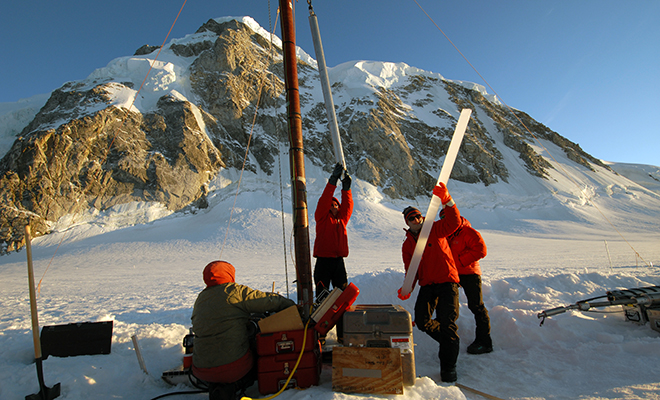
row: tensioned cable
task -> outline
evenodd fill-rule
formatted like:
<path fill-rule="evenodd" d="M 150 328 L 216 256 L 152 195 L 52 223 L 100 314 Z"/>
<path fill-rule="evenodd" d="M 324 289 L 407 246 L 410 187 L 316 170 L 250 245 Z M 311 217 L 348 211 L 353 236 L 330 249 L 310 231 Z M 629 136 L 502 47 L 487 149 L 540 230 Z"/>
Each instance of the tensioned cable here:
<path fill-rule="evenodd" d="M 259 109 L 262 91 L 267 78 L 263 78 L 260 83 L 252 121 L 249 134 L 245 153 L 243 163 L 239 177 L 232 207 L 231 209 L 226 232 L 220 252 L 220 259 L 222 259 L 222 255 L 227 240 L 233 214 L 235 209 L 244 171 L 247 161 L 250 146 Z M 270 32 L 271 38 L 271 45 L 274 32 Z M 268 71 L 268 66 L 266 66 L 264 71 Z M 272 62 L 272 58 L 268 61 Z"/>
<path fill-rule="evenodd" d="M 554 158 L 550 152 L 531 131 L 502 98 L 476 68 L 437 24 L 433 19 L 416 0 L 413 0 L 429 19 L 462 57 L 500 100 L 514 117 L 535 140 L 537 144 L 543 148 L 569 180 L 573 183 L 584 196 L 586 200 L 590 203 L 633 251 L 647 266 L 651 267 L 652 265 L 643 258 L 616 227 L 605 215 L 595 203 L 589 195 L 583 190 L 578 182 L 572 178 L 559 162 Z"/>
<path fill-rule="evenodd" d="M 277 110 L 274 106 L 276 136 L 278 140 L 278 162 L 279 184 L 281 215 L 282 228 L 283 250 L 285 272 L 286 290 L 287 298 L 289 297 L 288 262 L 286 244 L 286 231 L 285 220 L 283 188 L 282 178 L 283 174 L 282 170 L 281 151 L 281 147 L 279 141 L 280 138 L 284 138 L 284 135 L 279 134 L 284 131 L 280 128 L 279 120 L 277 117 Z M 274 57 L 273 53 L 274 49 L 272 33 L 275 31 L 279 18 L 279 6 L 277 10 L 275 26 L 272 26 L 271 19 L 271 15 L 270 0 L 268 2 L 269 28 L 272 32 L 270 37 L 270 49 L 271 63 Z M 274 89 L 275 86 L 275 76 L 271 74 L 271 84 Z"/>
<path fill-rule="evenodd" d="M 130 111 L 133 107 L 136 100 L 146 81 L 148 76 L 152 69 L 158 57 L 174 27 L 187 1 L 185 0 L 184 1 L 161 45 L 154 59 L 150 64 L 150 67 L 145 76 L 130 105 L 124 114 L 128 116 Z M 65 230 L 42 276 L 37 286 L 37 293 L 40 293 L 41 284 L 57 253 L 69 229 L 74 223 L 73 217 L 68 227 Z M 108 146 L 100 163 L 102 166 L 106 162 L 109 153 L 119 133 L 125 124 L 126 117 L 122 120 L 122 124 L 116 132 Z M 88 185 L 87 189 L 82 191 L 75 202 L 76 206 L 74 209 L 74 215 L 78 212 L 77 208 L 80 207 L 80 199 L 84 196 L 91 186 L 92 185 Z"/>

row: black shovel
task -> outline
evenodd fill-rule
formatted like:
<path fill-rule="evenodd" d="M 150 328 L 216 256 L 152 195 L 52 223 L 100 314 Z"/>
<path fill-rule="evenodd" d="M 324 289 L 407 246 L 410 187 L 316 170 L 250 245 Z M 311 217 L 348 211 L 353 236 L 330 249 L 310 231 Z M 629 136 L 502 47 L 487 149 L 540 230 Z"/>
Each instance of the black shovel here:
<path fill-rule="evenodd" d="M 25 396 L 25 400 L 50 400 L 54 399 L 60 395 L 60 383 L 58 383 L 51 388 L 47 387 L 44 382 L 43 371 L 43 362 L 41 346 L 39 334 L 39 327 L 36 303 L 36 296 L 34 282 L 34 276 L 32 262 L 30 229 L 29 225 L 25 225 L 25 237 L 27 258 L 30 300 L 32 323 L 33 338 L 35 351 L 35 360 L 40 390 L 38 393 Z"/>

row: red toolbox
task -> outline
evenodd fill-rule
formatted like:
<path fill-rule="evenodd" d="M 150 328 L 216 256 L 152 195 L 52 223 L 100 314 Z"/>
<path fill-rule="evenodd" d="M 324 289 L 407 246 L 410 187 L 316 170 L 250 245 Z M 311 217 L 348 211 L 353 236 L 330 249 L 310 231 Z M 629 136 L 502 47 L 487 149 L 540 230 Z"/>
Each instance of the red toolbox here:
<path fill-rule="evenodd" d="M 313 328 L 320 334 L 325 335 L 333 328 L 339 319 L 342 318 L 343 313 L 353 304 L 359 294 L 359 289 L 353 283 L 349 283 L 343 291 L 338 288 L 334 289 L 328 297 L 321 304 L 311 317 L 316 323 Z"/>
<path fill-rule="evenodd" d="M 294 353 L 285 353 L 274 355 L 264 356 L 260 356 L 257 361 L 258 385 L 259 392 L 263 395 L 275 393 L 285 386 L 293 370 L 300 355 L 298 351 Z M 287 388 L 295 387 L 302 388 L 307 388 L 314 385 L 318 385 L 322 366 L 320 354 L 318 350 L 304 352 L 296 370 L 288 383 Z"/>
<path fill-rule="evenodd" d="M 313 329 L 307 329 L 307 334 L 304 351 L 302 350 L 303 342 L 305 335 L 303 330 L 286 331 L 269 333 L 259 333 L 256 337 L 256 348 L 258 356 L 264 356 L 280 354 L 293 353 L 298 354 L 302 351 L 308 352 L 314 350 L 319 350 L 320 346 L 317 332 Z"/>

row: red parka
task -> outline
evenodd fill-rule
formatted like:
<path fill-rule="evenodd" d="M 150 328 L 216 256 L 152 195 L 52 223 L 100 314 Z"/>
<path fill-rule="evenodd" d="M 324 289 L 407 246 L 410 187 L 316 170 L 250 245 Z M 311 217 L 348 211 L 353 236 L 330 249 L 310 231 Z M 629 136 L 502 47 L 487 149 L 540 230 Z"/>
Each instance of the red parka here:
<path fill-rule="evenodd" d="M 328 258 L 347 257 L 349 253 L 347 231 L 346 227 L 352 214 L 353 208 L 353 202 L 351 190 L 341 190 L 341 196 L 342 200 L 338 211 L 337 216 L 333 216 L 330 210 L 333 202 L 333 196 L 336 186 L 328 182 L 318 202 L 315 213 L 316 229 L 316 238 L 314 244 L 313 256 Z"/>
<path fill-rule="evenodd" d="M 479 232 L 472 228 L 470 222 L 461 216 L 461 226 L 451 235 L 447 239 L 449 243 L 452 253 L 459 275 L 476 274 L 481 276 L 481 269 L 478 261 L 487 255 L 487 249 L 484 241 Z"/>
<path fill-rule="evenodd" d="M 444 208 L 445 214 L 444 218 L 434 222 L 430 232 L 426 247 L 419 265 L 415 281 L 419 281 L 419 286 L 450 282 L 459 283 L 459 279 L 458 272 L 455 266 L 454 260 L 446 238 L 456 230 L 460 224 L 460 214 L 456 205 Z M 408 270 L 417 242 L 417 235 L 409 231 L 411 230 L 406 230 L 406 238 L 402 247 L 402 253 L 405 270 Z"/>

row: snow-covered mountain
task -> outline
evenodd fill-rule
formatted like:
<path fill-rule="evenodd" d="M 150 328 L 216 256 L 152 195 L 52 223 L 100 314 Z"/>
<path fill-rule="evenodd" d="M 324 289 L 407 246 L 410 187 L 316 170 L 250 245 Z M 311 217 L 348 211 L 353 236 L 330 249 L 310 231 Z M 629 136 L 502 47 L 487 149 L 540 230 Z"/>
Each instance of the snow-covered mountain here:
<path fill-rule="evenodd" d="M 241 169 L 249 145 L 245 170 L 279 181 L 280 153 L 287 151 L 280 40 L 268 33 L 249 17 L 211 19 L 195 33 L 170 42 L 162 49 L 145 45 L 132 56 L 117 58 L 82 81 L 69 82 L 46 98 L 29 99 L 18 104 L 4 104 L 0 109 L 0 144 L 5 152 L 0 164 L 1 252 L 7 252 L 23 246 L 23 226 L 28 222 L 37 236 L 50 231 L 63 216 L 113 212 L 132 202 L 158 202 L 170 212 L 193 211 L 207 207 L 210 192 L 236 181 L 223 179 Z M 460 109 L 470 107 L 474 112 L 452 176 L 455 195 L 471 208 L 493 211 L 486 220 L 493 225 L 504 219 L 528 224 L 527 208 L 539 209 L 545 218 L 601 224 L 598 206 L 610 202 L 617 211 L 612 220 L 636 218 L 630 207 L 652 215 L 658 211 L 658 192 L 652 181 L 660 178 L 657 168 L 642 182 L 625 178 L 630 169 L 616 171 L 521 111 L 506 109 L 479 84 L 453 80 L 406 65 L 371 61 L 356 61 L 330 68 L 329 72 L 348 170 L 363 184 L 377 187 L 379 195 L 392 199 L 412 200 L 429 193 L 437 177 Z M 334 158 L 315 60 L 299 49 L 299 75 L 306 162 L 329 173 Z M 637 226 L 646 230 L 654 224 L 643 217 Z M 552 205 L 558 202 L 564 205 L 559 216 Z"/>

